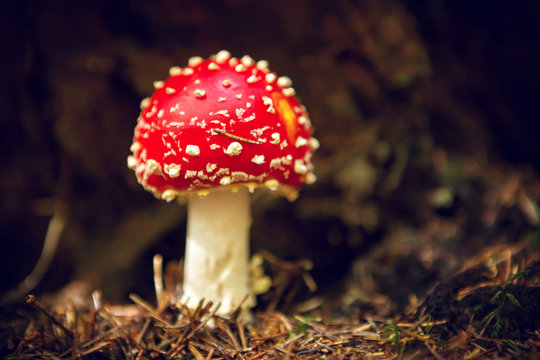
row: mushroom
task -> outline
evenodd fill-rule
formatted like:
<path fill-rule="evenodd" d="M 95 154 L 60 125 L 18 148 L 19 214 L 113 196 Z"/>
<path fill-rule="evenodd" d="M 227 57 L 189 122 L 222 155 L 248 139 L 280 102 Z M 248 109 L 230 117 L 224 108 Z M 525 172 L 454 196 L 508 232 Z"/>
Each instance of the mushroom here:
<path fill-rule="evenodd" d="M 238 59 L 223 50 L 207 59 L 192 57 L 185 68 L 172 67 L 166 80 L 153 83 L 156 89 L 153 95 L 141 102 L 141 111 L 135 130 L 127 167 L 134 170 L 139 183 L 158 198 L 168 201 L 187 199 L 188 217 L 182 302 L 195 308 L 202 299 L 220 304 L 218 314 L 228 314 L 237 307 L 250 308 L 254 303 L 249 284 L 249 234 L 251 222 L 250 193 L 261 187 L 284 195 L 291 201 L 297 198 L 299 185 L 315 181 L 311 159 L 319 141 L 311 136 L 312 128 L 306 109 L 297 100 L 289 78 L 279 77 L 269 70 L 267 61 L 256 62 L 248 56 Z"/>

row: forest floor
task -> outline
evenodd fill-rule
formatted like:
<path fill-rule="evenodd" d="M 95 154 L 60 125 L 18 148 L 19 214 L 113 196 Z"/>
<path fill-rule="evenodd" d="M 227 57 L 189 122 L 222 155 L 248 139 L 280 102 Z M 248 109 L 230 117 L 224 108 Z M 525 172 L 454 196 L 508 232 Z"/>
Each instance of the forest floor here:
<path fill-rule="evenodd" d="M 268 254 L 263 254 L 265 271 L 273 278 L 273 287 L 262 298 L 251 322 L 246 324 L 238 320 L 238 311 L 227 318 L 217 316 L 211 303 L 201 303 L 196 310 L 177 303 L 177 266 L 167 266 L 163 276 L 165 288 L 155 293 L 160 300 L 151 300 L 132 294 L 130 304 L 109 304 L 97 290 L 84 302 L 77 304 L 48 299 L 43 301 L 30 294 L 26 299 L 26 305 L 2 310 L 2 354 L 9 359 L 255 359 L 372 359 L 445 359 L 538 358 L 540 354 L 540 260 L 540 254 L 528 238 L 518 243 L 492 246 L 465 261 L 459 271 L 444 281 L 440 281 L 421 299 L 409 293 L 407 304 L 399 310 L 394 305 L 400 300 L 383 293 L 367 293 L 350 286 L 347 294 L 332 298 L 313 294 L 307 297 L 299 294 L 315 286 L 304 262 L 293 263 L 281 261 Z M 415 268 L 415 261 L 409 256 L 400 264 L 384 264 L 397 271 L 404 266 Z M 406 279 L 415 272 L 403 271 L 401 282 L 414 283 L 420 279 Z M 297 297 L 306 299 L 300 303 L 294 302 Z"/>

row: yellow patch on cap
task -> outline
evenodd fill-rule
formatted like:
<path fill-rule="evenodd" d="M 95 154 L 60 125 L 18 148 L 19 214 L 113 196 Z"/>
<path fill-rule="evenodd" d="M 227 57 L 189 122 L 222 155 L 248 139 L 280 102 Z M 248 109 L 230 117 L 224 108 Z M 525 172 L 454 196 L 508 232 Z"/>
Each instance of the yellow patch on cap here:
<path fill-rule="evenodd" d="M 291 143 L 294 143 L 294 139 L 296 135 L 297 129 L 297 116 L 294 110 L 289 103 L 286 97 L 280 92 L 272 92 L 272 98 L 276 109 L 280 117 L 283 121 L 285 125 L 287 132 L 288 137 Z"/>

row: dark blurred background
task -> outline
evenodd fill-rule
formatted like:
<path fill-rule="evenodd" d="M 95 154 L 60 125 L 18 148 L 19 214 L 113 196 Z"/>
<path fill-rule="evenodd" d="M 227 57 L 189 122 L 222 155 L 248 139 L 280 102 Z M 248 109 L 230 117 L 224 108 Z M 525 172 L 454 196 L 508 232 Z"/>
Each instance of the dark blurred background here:
<path fill-rule="evenodd" d="M 39 257 L 52 218 L 58 219 L 59 243 L 52 262 L 35 292 L 53 292 L 78 279 L 103 290 L 107 299 L 126 302 L 129 291 L 152 297 L 152 255 L 162 253 L 167 261 L 180 259 L 184 251 L 185 211 L 182 206 L 156 200 L 138 185 L 134 175 L 125 165 L 141 99 L 153 93 L 152 81 L 166 78 L 169 66 L 186 64 L 188 58 L 195 55 L 206 57 L 224 48 L 239 57 L 246 54 L 269 61 L 273 72 L 292 77 L 297 94 L 309 110 L 321 146 L 314 160 L 319 181 L 303 190 L 297 202 L 262 197 L 254 204 L 253 251 L 265 249 L 285 260 L 310 259 L 315 263 L 312 273 L 322 293 L 344 292 L 375 259 L 391 264 L 390 270 L 369 270 L 386 290 L 399 292 L 398 274 L 414 276 L 418 283 L 403 285 L 421 294 L 439 277 L 458 266 L 460 254 L 475 252 L 487 243 L 513 241 L 538 228 L 540 127 L 537 114 L 540 54 L 540 1 L 399 1 L 395 0 L 189 1 L 54 1 L 21 0 L 3 3 L 1 15 L 0 148 L 4 157 L 0 182 L 1 294 L 13 288 L 29 274 Z M 493 214 L 493 202 L 504 205 Z"/>

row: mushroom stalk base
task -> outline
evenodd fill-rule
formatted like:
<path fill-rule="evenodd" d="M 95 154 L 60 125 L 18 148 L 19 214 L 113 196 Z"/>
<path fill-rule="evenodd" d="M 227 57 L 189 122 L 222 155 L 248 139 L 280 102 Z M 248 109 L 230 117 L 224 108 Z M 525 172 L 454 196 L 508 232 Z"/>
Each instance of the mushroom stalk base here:
<path fill-rule="evenodd" d="M 241 304 L 245 308 L 249 308 L 253 303 L 249 287 L 249 268 L 248 264 L 249 250 L 249 234 L 251 222 L 250 197 L 247 189 L 242 187 L 236 192 L 229 190 L 221 190 L 211 191 L 207 196 L 201 197 L 196 195 L 188 197 L 188 215 L 183 290 L 182 301 L 191 308 L 195 308 L 201 300 L 211 301 L 215 304 L 220 304 L 218 314 L 225 315 L 229 314 Z"/>

